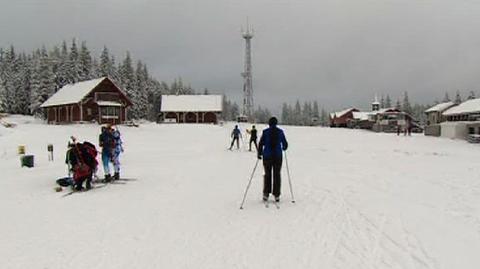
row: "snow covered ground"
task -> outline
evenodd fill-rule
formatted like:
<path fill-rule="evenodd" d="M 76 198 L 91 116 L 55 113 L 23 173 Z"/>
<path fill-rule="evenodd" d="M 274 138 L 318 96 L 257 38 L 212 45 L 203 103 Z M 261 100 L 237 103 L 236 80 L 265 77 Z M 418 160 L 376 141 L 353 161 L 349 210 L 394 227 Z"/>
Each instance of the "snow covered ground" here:
<path fill-rule="evenodd" d="M 290 145 L 288 156 L 296 204 L 291 204 L 286 172 L 284 168 L 281 208 L 265 208 L 260 200 L 262 171 L 257 169 L 244 209 L 238 210 L 251 171 L 256 161 L 255 154 L 244 150 L 231 152 L 227 150 L 232 125 L 220 126 L 196 125 L 166 125 L 146 124 L 136 128 L 121 127 L 124 141 L 123 176 L 134 180 L 64 197 L 54 191 L 54 180 L 65 175 L 64 152 L 70 135 L 97 143 L 99 128 L 94 125 L 48 126 L 25 117 L 15 116 L 5 120 L 19 123 L 16 128 L 7 129 L 0 126 L 0 217 L 0 268 L 323 268 L 445 268 L 480 268 L 480 147 L 464 142 L 418 135 L 407 137 L 343 129 L 284 127 Z M 17 145 L 26 145 L 27 152 L 35 155 L 36 168 L 20 168 Z M 47 148 L 48 143 L 54 144 L 55 162 L 47 162 Z"/>

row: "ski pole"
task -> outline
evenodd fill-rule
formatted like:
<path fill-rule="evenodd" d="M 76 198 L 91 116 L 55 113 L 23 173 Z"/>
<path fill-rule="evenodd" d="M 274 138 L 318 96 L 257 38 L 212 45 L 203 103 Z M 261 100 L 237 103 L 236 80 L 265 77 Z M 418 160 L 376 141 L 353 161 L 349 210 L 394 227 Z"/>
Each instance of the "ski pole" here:
<path fill-rule="evenodd" d="M 292 199 L 291 203 L 295 203 L 295 201 L 292 188 L 291 178 L 289 168 L 287 156 L 286 150 L 285 152 L 285 157 L 287 172 L 289 183 L 290 191 Z"/>
<path fill-rule="evenodd" d="M 246 198 L 246 196 L 250 187 L 253 177 L 259 162 L 259 160 L 258 158 L 255 164 L 254 168 L 251 175 L 247 186 L 244 194 L 242 202 L 240 208 L 242 211 L 244 203 Z"/>

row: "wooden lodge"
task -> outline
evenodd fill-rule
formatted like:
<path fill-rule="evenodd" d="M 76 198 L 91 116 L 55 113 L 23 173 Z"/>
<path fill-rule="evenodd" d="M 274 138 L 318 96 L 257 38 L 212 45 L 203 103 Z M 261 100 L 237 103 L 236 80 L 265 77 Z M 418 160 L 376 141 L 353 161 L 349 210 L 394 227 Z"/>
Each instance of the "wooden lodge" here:
<path fill-rule="evenodd" d="M 45 109 L 48 123 L 53 124 L 64 124 L 82 122 L 96 122 L 100 124 L 110 123 L 111 124 L 119 124 L 124 123 L 127 119 L 127 108 L 132 105 L 131 101 L 121 89 L 107 77 L 66 85 L 59 90 L 45 102 L 40 107 Z"/>
<path fill-rule="evenodd" d="M 348 127 L 349 122 L 354 119 L 353 113 L 355 112 L 359 112 L 359 110 L 355 108 L 349 108 L 339 112 L 335 112 L 330 114 L 330 126 L 333 127 Z"/>
<path fill-rule="evenodd" d="M 221 95 L 162 95 L 161 102 L 161 108 L 160 121 L 167 123 L 210 123 L 217 124 L 220 118 L 223 108 L 223 99 Z"/>

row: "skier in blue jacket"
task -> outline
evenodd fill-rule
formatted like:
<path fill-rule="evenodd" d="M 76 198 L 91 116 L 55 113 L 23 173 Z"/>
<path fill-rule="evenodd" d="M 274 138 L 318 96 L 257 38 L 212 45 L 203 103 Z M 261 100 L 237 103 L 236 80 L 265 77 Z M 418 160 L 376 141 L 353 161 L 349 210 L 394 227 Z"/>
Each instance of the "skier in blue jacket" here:
<path fill-rule="evenodd" d="M 263 159 L 263 163 L 265 172 L 264 179 L 263 200 L 267 202 L 270 192 L 274 195 L 276 202 L 279 202 L 281 191 L 281 171 L 283 156 L 283 151 L 287 150 L 288 144 L 283 131 L 277 127 L 278 120 L 274 117 L 269 119 L 269 128 L 264 130 L 260 139 L 258 150 L 258 159 Z M 272 169 L 273 171 L 273 192 L 272 189 Z"/>
<path fill-rule="evenodd" d="M 235 127 L 232 132 L 231 135 L 232 141 L 229 149 L 230 151 L 233 147 L 235 142 L 238 150 L 240 148 L 239 143 L 239 139 L 242 138 L 242 135 L 240 130 L 238 126 L 239 125 L 235 125 Z"/>

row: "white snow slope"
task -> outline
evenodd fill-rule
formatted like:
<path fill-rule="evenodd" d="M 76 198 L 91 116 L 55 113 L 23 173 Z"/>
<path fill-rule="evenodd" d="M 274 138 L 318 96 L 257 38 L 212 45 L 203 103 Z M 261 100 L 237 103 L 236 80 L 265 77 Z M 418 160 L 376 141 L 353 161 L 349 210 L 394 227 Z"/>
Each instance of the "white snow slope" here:
<path fill-rule="evenodd" d="M 296 203 L 291 204 L 285 165 L 283 171 L 282 199 L 279 210 L 273 206 L 266 208 L 261 202 L 262 170 L 257 169 L 244 209 L 238 209 L 252 169 L 256 161 L 255 154 L 245 150 L 227 151 L 231 126 L 145 124 L 137 128 L 121 127 L 124 141 L 123 177 L 137 179 L 61 198 L 68 191 L 54 192 L 54 180 L 65 175 L 64 153 L 69 135 L 97 143 L 98 125 L 49 126 L 20 117 L 10 117 L 8 121 L 20 123 L 15 129 L 0 129 L 0 213 L 0 268 L 116 268 L 346 268 L 469 269 L 480 268 L 480 167 L 478 146 L 459 141 L 417 135 L 409 137 L 342 129 L 286 127 L 285 132 L 290 144 L 288 155 Z M 16 150 L 18 145 L 26 145 L 27 152 L 35 155 L 36 168 L 20 168 Z M 47 143 L 53 143 L 55 148 L 55 162 L 47 162 Z"/>

